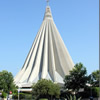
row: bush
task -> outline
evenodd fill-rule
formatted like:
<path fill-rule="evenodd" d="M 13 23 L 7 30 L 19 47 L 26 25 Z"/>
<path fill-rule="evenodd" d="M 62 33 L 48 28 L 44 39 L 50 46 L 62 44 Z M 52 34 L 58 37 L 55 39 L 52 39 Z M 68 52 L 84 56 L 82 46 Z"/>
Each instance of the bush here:
<path fill-rule="evenodd" d="M 32 94 L 35 99 L 42 98 L 49 98 L 47 99 L 52 98 L 50 99 L 55 98 L 59 98 L 60 93 L 60 89 L 59 85 L 52 82 L 51 80 L 42 79 L 40 80 L 35 84 L 33 84 L 32 89 Z"/>
<path fill-rule="evenodd" d="M 85 92 L 80 92 L 79 95 L 80 96 L 83 98 L 89 98 L 91 95 L 91 93 L 93 97 L 99 97 L 99 87 L 91 87 L 93 88 L 89 87 L 86 87 L 84 91 Z"/>
<path fill-rule="evenodd" d="M 24 99 L 25 98 L 25 94 L 23 93 L 19 93 L 19 95 L 20 99 Z"/>
<path fill-rule="evenodd" d="M 25 92 L 25 99 L 29 100 L 32 99 L 32 94 L 26 94 Z"/>
<path fill-rule="evenodd" d="M 99 87 L 93 87 L 92 90 L 93 97 L 99 97 Z"/>
<path fill-rule="evenodd" d="M 7 94 L 4 92 L 3 91 L 1 97 L 4 98 L 6 98 Z"/>
<path fill-rule="evenodd" d="M 19 93 L 19 97 L 20 99 L 24 99 L 25 98 L 25 94 L 23 93 Z M 14 93 L 16 94 L 13 94 L 12 98 L 14 99 L 18 99 L 18 93 Z"/>
<path fill-rule="evenodd" d="M 32 94 L 23 93 L 19 93 L 19 97 L 20 99 L 24 99 L 31 100 L 32 98 Z M 14 93 L 12 98 L 14 99 L 18 99 L 18 93 Z"/>
<path fill-rule="evenodd" d="M 38 99 L 41 100 L 49 100 L 45 98 L 41 98 L 43 99 Z"/>
<path fill-rule="evenodd" d="M 14 93 L 12 97 L 14 99 L 18 99 L 18 93 Z"/>

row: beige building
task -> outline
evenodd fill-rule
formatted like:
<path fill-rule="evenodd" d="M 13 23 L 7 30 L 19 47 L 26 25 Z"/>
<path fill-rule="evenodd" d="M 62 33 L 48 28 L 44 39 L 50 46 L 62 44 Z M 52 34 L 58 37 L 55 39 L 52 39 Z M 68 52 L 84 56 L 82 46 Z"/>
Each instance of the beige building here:
<path fill-rule="evenodd" d="M 54 82 L 59 83 L 63 83 L 63 78 L 64 80 L 65 75 L 69 74 L 69 70 L 71 70 L 74 66 L 74 64 L 62 39 L 58 31 L 53 19 L 49 5 L 48 7 L 47 5 L 43 21 L 41 26 L 34 41 L 26 59 L 24 64 L 22 68 L 19 72 L 15 77 L 14 80 L 17 86 L 18 85 L 20 87 L 31 87 L 32 84 L 37 82 L 38 80 L 43 79 L 49 79 L 53 81 Z"/>

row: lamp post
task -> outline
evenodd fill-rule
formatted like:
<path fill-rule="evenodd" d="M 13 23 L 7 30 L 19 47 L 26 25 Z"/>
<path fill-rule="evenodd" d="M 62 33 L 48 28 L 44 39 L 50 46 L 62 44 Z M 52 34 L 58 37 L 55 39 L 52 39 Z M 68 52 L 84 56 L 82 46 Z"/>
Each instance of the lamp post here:
<path fill-rule="evenodd" d="M 19 97 L 20 87 L 18 87 L 18 100 L 19 100 Z"/>
<path fill-rule="evenodd" d="M 90 95 L 90 100 L 93 100 L 92 93 L 92 84 L 91 79 L 92 81 L 92 74 L 90 77 L 91 81 L 90 79 L 90 91 L 91 95 L 90 93 L 91 97 Z"/>
<path fill-rule="evenodd" d="M 20 94 L 19 96 L 21 85 L 18 85 L 18 100 L 20 99 Z"/>

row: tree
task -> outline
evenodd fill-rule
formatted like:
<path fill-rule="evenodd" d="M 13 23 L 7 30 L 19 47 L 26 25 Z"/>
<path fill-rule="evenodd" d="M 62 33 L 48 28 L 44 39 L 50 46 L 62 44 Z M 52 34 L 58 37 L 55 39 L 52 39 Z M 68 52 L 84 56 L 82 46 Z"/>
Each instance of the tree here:
<path fill-rule="evenodd" d="M 36 84 L 33 84 L 32 88 L 32 92 L 33 96 L 35 96 L 37 98 L 43 97 L 44 98 L 45 97 L 49 99 L 51 98 L 51 100 L 52 100 L 52 97 L 59 97 L 60 93 L 60 87 L 56 84 L 55 84 L 51 81 L 50 80 L 42 79 L 43 80 L 39 80 Z"/>
<path fill-rule="evenodd" d="M 14 82 L 12 73 L 5 70 L 4 69 L 1 73 L 0 71 L 0 90 L 2 90 L 7 93 L 9 93 L 9 92 L 14 90 L 15 88 L 15 86 L 13 80 Z"/>
<path fill-rule="evenodd" d="M 100 72 L 99 70 L 97 70 L 93 72 L 89 75 L 90 78 L 90 82 L 89 83 L 94 87 L 99 87 L 99 84 Z"/>
<path fill-rule="evenodd" d="M 64 85 L 66 89 L 70 89 L 74 91 L 75 93 L 79 91 L 80 88 L 84 88 L 84 87 L 86 84 L 88 79 L 87 75 L 87 71 L 85 67 L 84 67 L 82 63 L 78 63 L 80 64 L 76 64 L 74 68 L 69 72 L 69 75 L 66 75 L 64 80 L 65 84 Z"/>

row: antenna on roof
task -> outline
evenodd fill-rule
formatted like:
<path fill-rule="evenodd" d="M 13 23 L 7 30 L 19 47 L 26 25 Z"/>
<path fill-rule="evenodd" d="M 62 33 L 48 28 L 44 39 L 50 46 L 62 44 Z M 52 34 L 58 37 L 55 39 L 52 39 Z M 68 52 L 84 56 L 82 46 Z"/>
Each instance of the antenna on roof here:
<path fill-rule="evenodd" d="M 48 6 L 49 4 L 49 0 L 46 0 L 47 4 Z"/>

